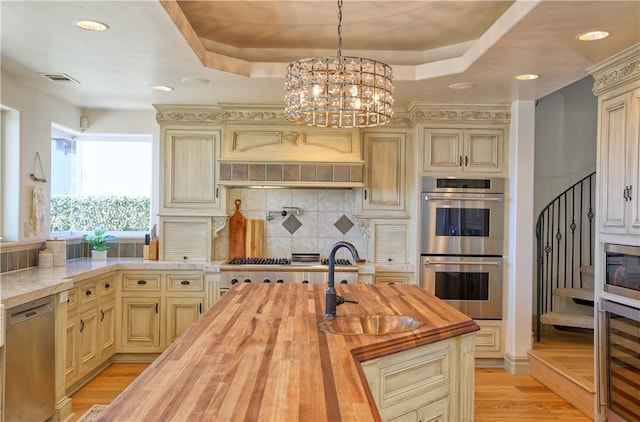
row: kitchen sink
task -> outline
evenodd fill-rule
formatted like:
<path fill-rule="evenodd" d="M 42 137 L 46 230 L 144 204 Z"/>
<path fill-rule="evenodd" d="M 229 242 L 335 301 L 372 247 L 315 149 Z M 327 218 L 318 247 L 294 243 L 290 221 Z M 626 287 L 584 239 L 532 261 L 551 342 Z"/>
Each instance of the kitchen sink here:
<path fill-rule="evenodd" d="M 319 323 L 320 330 L 326 333 L 349 335 L 378 335 L 400 333 L 413 330 L 423 325 L 423 322 L 415 319 L 409 316 L 395 315 L 359 315 L 357 316 L 341 316 L 330 318 Z"/>

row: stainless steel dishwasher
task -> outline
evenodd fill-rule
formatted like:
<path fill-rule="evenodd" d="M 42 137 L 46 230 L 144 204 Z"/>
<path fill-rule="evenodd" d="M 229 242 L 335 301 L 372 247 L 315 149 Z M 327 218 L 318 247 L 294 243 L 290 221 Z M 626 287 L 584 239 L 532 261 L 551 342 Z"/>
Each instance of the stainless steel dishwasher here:
<path fill-rule="evenodd" d="M 55 331 L 52 295 L 6 310 L 6 327 L 5 356 L 6 360 L 5 383 L 5 406 L 4 420 L 8 422 L 21 421 L 44 421 L 54 415 L 55 397 Z"/>

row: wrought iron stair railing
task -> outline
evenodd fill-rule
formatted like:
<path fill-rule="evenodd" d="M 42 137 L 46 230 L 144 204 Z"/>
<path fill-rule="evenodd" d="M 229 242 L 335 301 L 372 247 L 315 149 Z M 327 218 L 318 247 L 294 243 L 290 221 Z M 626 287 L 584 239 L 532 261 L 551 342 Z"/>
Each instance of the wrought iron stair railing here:
<path fill-rule="evenodd" d="M 537 282 L 536 307 L 536 339 L 539 343 L 541 336 L 541 316 L 554 310 L 554 290 L 561 289 L 584 288 L 583 268 L 593 266 L 595 202 L 595 172 L 585 177 L 559 195 L 542 210 L 538 217 L 536 225 Z"/>

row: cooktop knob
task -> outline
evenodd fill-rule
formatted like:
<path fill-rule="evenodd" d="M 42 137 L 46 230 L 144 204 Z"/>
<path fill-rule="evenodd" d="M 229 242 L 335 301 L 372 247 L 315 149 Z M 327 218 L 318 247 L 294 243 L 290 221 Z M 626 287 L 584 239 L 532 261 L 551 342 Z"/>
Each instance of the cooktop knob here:
<path fill-rule="evenodd" d="M 245 283 L 250 283 L 251 281 L 251 280 L 247 278 L 247 279 L 244 280 Z"/>
<path fill-rule="evenodd" d="M 348 281 L 345 279 L 344 279 L 340 281 L 340 284 L 348 284 Z"/>
<path fill-rule="evenodd" d="M 234 279 L 231 279 L 230 283 L 233 285 L 239 282 L 238 281 L 236 278 L 232 278 Z"/>
<path fill-rule="evenodd" d="M 271 282 L 269 278 L 265 278 L 263 281 L 263 283 L 269 283 Z"/>
<path fill-rule="evenodd" d="M 281 279 L 277 279 L 276 282 L 276 283 L 280 283 L 280 284 L 285 282 Z"/>
<path fill-rule="evenodd" d="M 303 279 L 302 284 L 307 284 L 310 282 L 308 280 L 304 280 Z"/>

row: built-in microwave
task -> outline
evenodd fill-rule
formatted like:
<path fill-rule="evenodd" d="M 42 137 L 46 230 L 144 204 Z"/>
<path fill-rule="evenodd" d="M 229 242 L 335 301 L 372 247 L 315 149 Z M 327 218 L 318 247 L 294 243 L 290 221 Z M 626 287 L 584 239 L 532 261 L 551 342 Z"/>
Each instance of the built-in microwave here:
<path fill-rule="evenodd" d="M 640 247 L 624 245 L 610 244 L 604 244 L 606 272 L 604 290 L 607 292 L 634 299 L 640 300 Z"/>

